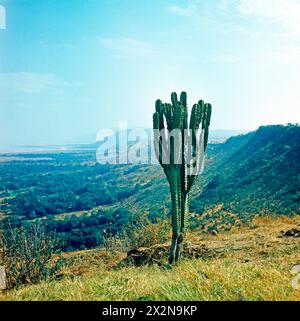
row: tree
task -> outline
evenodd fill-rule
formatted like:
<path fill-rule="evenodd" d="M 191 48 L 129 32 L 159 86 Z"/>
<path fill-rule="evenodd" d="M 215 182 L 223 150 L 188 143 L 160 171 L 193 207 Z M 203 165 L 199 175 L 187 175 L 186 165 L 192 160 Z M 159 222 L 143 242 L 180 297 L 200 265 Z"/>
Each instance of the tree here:
<path fill-rule="evenodd" d="M 203 169 L 204 161 L 204 156 L 208 140 L 208 135 L 212 108 L 210 104 L 206 104 L 201 100 L 196 104 L 194 104 L 191 113 L 190 121 L 188 126 L 188 118 L 187 95 L 182 91 L 179 102 L 176 93 L 171 94 L 172 105 L 167 103 L 163 104 L 160 99 L 156 101 L 156 110 L 153 116 L 154 146 L 157 158 L 164 171 L 169 183 L 172 203 L 172 239 L 169 258 L 170 265 L 180 259 L 181 245 L 184 239 L 188 215 L 188 195 L 196 179 Z M 164 127 L 166 122 L 167 128 Z"/>

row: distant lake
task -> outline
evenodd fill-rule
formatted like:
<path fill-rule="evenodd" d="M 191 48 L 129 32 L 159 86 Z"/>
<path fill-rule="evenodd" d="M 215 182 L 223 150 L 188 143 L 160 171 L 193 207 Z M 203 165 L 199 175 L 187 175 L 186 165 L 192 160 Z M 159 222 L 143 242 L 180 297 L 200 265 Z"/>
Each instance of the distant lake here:
<path fill-rule="evenodd" d="M 54 146 L 56 145 L 50 146 L 52 145 L 48 146 L 47 145 L 45 146 L 0 146 L 0 154 L 13 153 L 27 153 L 40 152 L 59 151 L 65 151 L 71 149 L 71 147 L 63 146 Z"/>

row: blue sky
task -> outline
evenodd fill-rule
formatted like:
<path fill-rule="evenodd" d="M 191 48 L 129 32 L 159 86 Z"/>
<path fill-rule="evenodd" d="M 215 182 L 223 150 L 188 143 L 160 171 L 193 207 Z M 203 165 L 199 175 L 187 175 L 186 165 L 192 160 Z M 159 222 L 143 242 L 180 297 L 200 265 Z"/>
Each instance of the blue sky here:
<path fill-rule="evenodd" d="M 150 127 L 154 103 L 157 98 L 168 99 L 171 91 L 187 90 L 190 104 L 201 98 L 213 104 L 212 129 L 254 129 L 261 125 L 293 122 L 300 122 L 300 19 L 300 0 L 292 0 L 125 0 L 0 0 L 0 4 L 6 10 L 6 29 L 0 29 L 0 145 L 41 144 L 52 144 L 73 142 L 93 139 L 100 128 L 117 127 L 119 120 L 127 120 L 129 127 Z"/>

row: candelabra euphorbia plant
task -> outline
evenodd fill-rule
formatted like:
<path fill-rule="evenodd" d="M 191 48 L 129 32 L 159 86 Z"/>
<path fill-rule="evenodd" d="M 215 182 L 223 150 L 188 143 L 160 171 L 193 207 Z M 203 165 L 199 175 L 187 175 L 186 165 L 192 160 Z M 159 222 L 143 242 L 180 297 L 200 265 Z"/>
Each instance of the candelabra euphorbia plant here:
<path fill-rule="evenodd" d="M 192 106 L 190 120 L 188 116 L 187 96 L 185 92 L 181 92 L 179 101 L 176 93 L 171 93 L 171 104 L 157 100 L 153 117 L 154 145 L 157 158 L 164 171 L 170 186 L 171 199 L 172 203 L 172 239 L 169 257 L 169 262 L 172 264 L 180 259 L 181 246 L 184 239 L 188 217 L 188 195 L 197 177 L 203 171 L 205 151 L 207 144 L 212 107 L 201 100 Z"/>

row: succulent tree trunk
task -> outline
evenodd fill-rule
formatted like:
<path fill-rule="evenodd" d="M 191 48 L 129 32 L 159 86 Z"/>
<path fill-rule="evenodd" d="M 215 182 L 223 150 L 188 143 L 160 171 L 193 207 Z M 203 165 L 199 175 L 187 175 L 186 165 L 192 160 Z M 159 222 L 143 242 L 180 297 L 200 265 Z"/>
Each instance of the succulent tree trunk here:
<path fill-rule="evenodd" d="M 204 161 L 204 154 L 206 149 L 211 115 L 211 104 L 206 104 L 201 100 L 196 104 L 192 108 L 190 120 L 188 125 L 188 117 L 187 96 L 185 92 L 182 92 L 179 101 L 176 93 L 171 93 L 171 98 L 172 104 L 163 104 L 160 99 L 156 101 L 156 110 L 153 116 L 154 144 L 156 155 L 167 177 L 170 187 L 172 206 L 172 238 L 169 259 L 170 264 L 179 261 L 181 252 L 182 243 L 184 239 L 188 220 L 188 195 L 197 177 L 202 172 Z M 166 122 L 167 128 L 164 127 Z"/>

